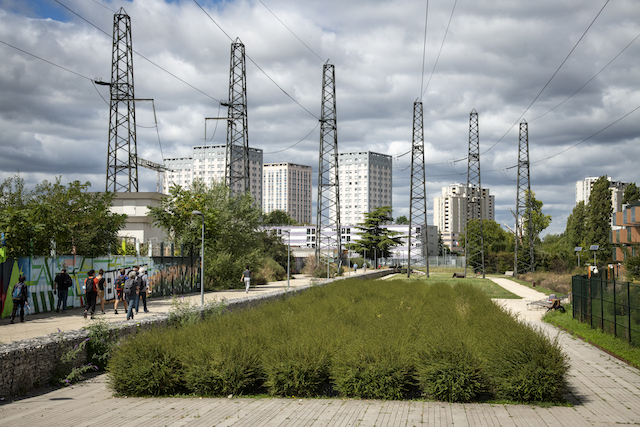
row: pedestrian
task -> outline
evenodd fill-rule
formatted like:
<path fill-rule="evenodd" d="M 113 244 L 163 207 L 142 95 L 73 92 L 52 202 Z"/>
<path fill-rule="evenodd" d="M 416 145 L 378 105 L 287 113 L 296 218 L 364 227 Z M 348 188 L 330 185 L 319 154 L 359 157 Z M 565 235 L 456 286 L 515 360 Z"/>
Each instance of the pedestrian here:
<path fill-rule="evenodd" d="M 18 307 L 20 307 L 20 322 L 24 322 L 25 305 L 29 306 L 28 305 L 29 293 L 28 287 L 25 283 L 26 278 L 24 275 L 20 275 L 18 279 L 18 283 L 14 285 L 14 288 L 12 293 L 13 305 L 13 309 L 11 313 L 10 319 L 10 323 L 13 324 L 17 311 Z"/>
<path fill-rule="evenodd" d="M 88 276 L 84 283 L 85 292 L 86 304 L 84 312 L 84 318 L 86 318 L 89 312 L 91 319 L 94 319 L 94 315 L 95 311 L 96 301 L 98 294 L 98 280 L 95 276 L 95 270 L 91 269 L 88 273 Z"/>
<path fill-rule="evenodd" d="M 126 268 L 120 268 L 120 275 L 115 279 L 116 298 L 114 304 L 114 314 L 118 314 L 117 308 L 119 303 L 119 301 L 123 301 L 126 312 L 128 305 L 126 300 L 124 297 L 124 284 L 127 278 L 126 272 Z"/>
<path fill-rule="evenodd" d="M 105 284 L 106 281 L 104 277 L 104 270 L 100 269 L 96 278 L 98 281 L 98 297 L 100 298 L 100 302 L 102 314 L 105 314 L 104 308 L 105 306 L 104 294 Z"/>
<path fill-rule="evenodd" d="M 136 315 L 138 311 L 140 299 L 142 299 L 144 312 L 147 313 L 150 311 L 147 308 L 147 294 L 150 289 L 148 283 L 148 277 L 146 271 L 146 267 L 139 267 L 138 273 L 139 291 L 139 296 L 136 302 Z"/>
<path fill-rule="evenodd" d="M 354 273 L 358 272 L 357 271 L 358 265 L 356 262 L 354 265 Z"/>
<path fill-rule="evenodd" d="M 129 273 L 124 285 L 124 292 L 126 300 L 128 303 L 128 307 L 126 320 L 133 319 L 135 314 L 133 313 L 136 303 L 139 292 L 139 286 L 137 278 L 137 272 L 133 270 L 129 272 Z"/>
<path fill-rule="evenodd" d="M 60 272 L 56 276 L 54 280 L 54 295 L 57 291 L 58 298 L 56 312 L 59 312 L 62 305 L 62 312 L 65 313 L 67 306 L 68 290 L 73 284 L 72 280 L 70 276 L 67 272 L 66 267 L 63 267 Z"/>
<path fill-rule="evenodd" d="M 241 279 L 241 281 L 244 280 L 247 295 L 249 293 L 249 289 L 251 281 L 251 272 L 249 268 L 249 264 L 248 266 L 247 264 L 246 269 L 242 274 Z"/>

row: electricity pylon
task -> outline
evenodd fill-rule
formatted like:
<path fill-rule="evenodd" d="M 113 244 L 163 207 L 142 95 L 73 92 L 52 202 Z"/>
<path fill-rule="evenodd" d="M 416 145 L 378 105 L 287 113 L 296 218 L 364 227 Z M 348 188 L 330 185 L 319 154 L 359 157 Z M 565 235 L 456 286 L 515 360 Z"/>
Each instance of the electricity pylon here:
<path fill-rule="evenodd" d="M 466 202 L 465 235 L 465 276 L 467 272 L 467 267 L 471 268 L 474 274 L 478 274 L 481 270 L 483 279 L 485 275 L 483 233 L 483 227 L 482 223 L 483 217 L 482 213 L 484 202 L 483 192 L 481 184 L 479 143 L 479 133 L 478 114 L 475 109 L 470 113 L 469 132 L 468 169 Z M 471 226 L 470 220 L 478 220 L 478 226 Z"/>
<path fill-rule="evenodd" d="M 121 7 L 114 16 L 111 83 L 104 83 L 110 86 L 110 117 L 106 185 L 106 191 L 119 192 L 138 192 L 137 144 L 136 138 L 135 103 L 133 68 L 133 55 L 130 18 Z"/>
<path fill-rule="evenodd" d="M 225 183 L 229 187 L 231 194 L 244 194 L 250 191 L 249 147 L 248 138 L 247 105 L 245 47 L 238 37 L 231 45 L 230 73 L 227 130 L 227 136 L 225 170 Z"/>
<path fill-rule="evenodd" d="M 323 66 L 320 139 L 319 155 L 316 239 L 316 261 L 319 266 L 323 255 L 327 258 L 327 271 L 329 271 L 329 260 L 333 249 L 337 257 L 341 260 L 341 234 L 338 171 L 338 148 L 335 82 L 335 67 L 327 61 Z"/>
<path fill-rule="evenodd" d="M 514 256 L 514 275 L 531 271 L 534 271 L 535 266 L 534 259 L 534 240 L 532 222 L 532 211 L 530 179 L 529 149 L 528 132 L 528 123 L 523 119 L 520 125 L 519 134 L 518 170 L 517 187 L 515 237 Z M 526 253 L 524 234 L 525 228 L 527 232 L 529 251 L 528 257 Z"/>
<path fill-rule="evenodd" d="M 415 101 L 413 105 L 413 135 L 412 142 L 411 175 L 410 200 L 410 213 L 408 243 L 408 260 L 407 277 L 410 277 L 411 271 L 412 237 L 413 232 L 412 228 L 415 224 L 416 230 L 416 236 L 418 240 L 415 245 L 418 251 L 421 260 L 425 261 L 427 277 L 429 277 L 428 246 L 426 193 L 425 174 L 424 144 L 423 121 L 423 102 Z"/>

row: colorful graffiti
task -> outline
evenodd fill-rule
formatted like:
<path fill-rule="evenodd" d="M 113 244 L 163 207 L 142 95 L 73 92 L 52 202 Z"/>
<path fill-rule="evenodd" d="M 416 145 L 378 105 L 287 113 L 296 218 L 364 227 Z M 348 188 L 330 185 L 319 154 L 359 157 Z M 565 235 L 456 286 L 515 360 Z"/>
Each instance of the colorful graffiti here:
<path fill-rule="evenodd" d="M 29 311 L 32 314 L 54 310 L 58 298 L 53 293 L 53 281 L 57 273 L 65 266 L 73 281 L 73 285 L 69 290 L 67 303 L 68 307 L 79 307 L 84 305 L 85 292 L 83 288 L 83 284 L 89 270 L 104 269 L 106 282 L 105 291 L 105 300 L 109 301 L 115 298 L 114 282 L 120 268 L 124 268 L 128 270 L 135 265 L 147 266 L 149 278 L 158 272 L 157 266 L 150 257 L 129 256 L 116 256 L 97 258 L 78 256 L 62 256 L 54 258 L 43 257 L 27 258 L 3 258 L 0 253 L 0 318 L 9 317 L 13 307 L 13 302 L 11 297 L 13 286 L 17 283 L 19 275 L 25 275 L 30 294 Z"/>

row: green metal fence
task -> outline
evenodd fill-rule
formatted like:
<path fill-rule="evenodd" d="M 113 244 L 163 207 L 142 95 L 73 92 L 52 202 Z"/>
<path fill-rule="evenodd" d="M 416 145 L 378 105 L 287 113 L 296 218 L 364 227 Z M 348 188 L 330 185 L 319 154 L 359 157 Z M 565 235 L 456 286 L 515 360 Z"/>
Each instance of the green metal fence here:
<path fill-rule="evenodd" d="M 617 281 L 613 279 L 609 280 L 605 277 L 595 276 L 590 277 L 579 275 L 572 277 L 573 317 L 595 328 L 600 329 L 617 337 L 628 341 L 631 345 L 640 346 L 640 285 L 633 283 Z"/>

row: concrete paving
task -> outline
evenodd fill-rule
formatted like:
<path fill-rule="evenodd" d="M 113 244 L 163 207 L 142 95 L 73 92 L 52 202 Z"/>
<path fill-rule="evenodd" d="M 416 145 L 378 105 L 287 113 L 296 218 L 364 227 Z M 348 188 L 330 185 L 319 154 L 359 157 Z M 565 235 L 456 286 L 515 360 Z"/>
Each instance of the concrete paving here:
<path fill-rule="evenodd" d="M 527 302 L 542 299 L 544 295 L 506 279 L 491 279 L 512 292 L 522 296 L 524 300 L 501 300 L 497 302 L 552 337 L 557 337 L 570 361 L 568 380 L 570 388 L 568 398 L 574 406 L 543 407 L 531 405 L 480 404 L 452 404 L 440 402 L 410 401 L 381 401 L 346 399 L 248 398 L 114 398 L 108 388 L 106 375 L 98 375 L 83 383 L 57 390 L 40 390 L 32 396 L 0 404 L 0 425 L 51 426 L 139 426 L 416 426 L 420 425 L 475 426 L 593 426 L 640 425 L 640 372 L 592 346 L 540 321 L 541 311 L 527 312 Z"/>

